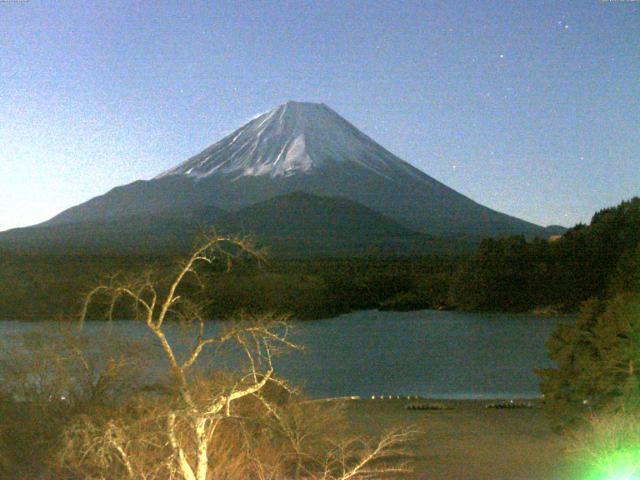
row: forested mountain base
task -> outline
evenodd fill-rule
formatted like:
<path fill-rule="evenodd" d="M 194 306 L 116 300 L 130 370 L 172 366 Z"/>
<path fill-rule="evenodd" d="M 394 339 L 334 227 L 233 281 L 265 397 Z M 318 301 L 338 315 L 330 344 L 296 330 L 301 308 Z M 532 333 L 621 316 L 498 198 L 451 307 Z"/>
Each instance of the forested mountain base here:
<path fill-rule="evenodd" d="M 241 310 L 254 313 L 267 311 L 288 314 L 295 318 L 321 318 L 359 309 L 378 308 L 433 308 L 447 305 L 448 278 L 460 261 L 460 257 L 409 257 L 298 259 L 294 260 L 274 259 L 259 267 L 254 265 L 236 268 L 230 273 L 212 270 L 210 284 L 201 294 L 207 297 L 211 307 L 211 318 L 225 318 Z M 174 267 L 174 257 L 47 255 L 30 255 L 0 254 L 0 319 L 41 320 L 77 314 L 83 294 L 100 280 L 117 273 L 122 277 L 149 268 L 160 278 Z M 119 314 L 124 318 L 131 313 L 124 311 Z"/>
<path fill-rule="evenodd" d="M 590 298 L 609 298 L 636 281 L 640 267 L 637 253 L 640 242 L 640 198 L 634 199 L 596 213 L 590 225 L 577 225 L 555 241 L 538 239 L 528 240 L 521 236 L 484 240 L 474 255 L 370 255 L 330 257 L 273 257 L 264 266 L 235 269 L 232 274 L 213 270 L 209 289 L 202 294 L 209 296 L 212 318 L 225 318 L 240 310 L 255 313 L 267 311 L 288 314 L 295 318 L 321 318 L 360 309 L 374 308 L 404 310 L 435 308 L 458 308 L 473 311 L 507 311 L 522 312 L 544 307 L 554 313 L 577 311 L 581 303 Z M 83 293 L 101 278 L 119 272 L 124 275 L 151 268 L 160 276 L 172 267 L 175 255 L 53 255 L 41 253 L 32 255 L 0 252 L 0 319 L 48 319 L 76 313 Z"/>
<path fill-rule="evenodd" d="M 634 198 L 615 207 L 605 209 L 595 214 L 590 225 L 577 225 L 555 241 L 537 240 L 528 243 L 522 236 L 499 239 L 488 239 L 482 242 L 478 250 L 457 272 L 451 282 L 451 303 L 460 308 L 471 310 L 525 311 L 544 306 L 552 306 L 561 311 L 575 311 L 586 299 L 610 297 L 630 283 L 638 271 L 636 252 L 640 243 L 640 198 Z"/>

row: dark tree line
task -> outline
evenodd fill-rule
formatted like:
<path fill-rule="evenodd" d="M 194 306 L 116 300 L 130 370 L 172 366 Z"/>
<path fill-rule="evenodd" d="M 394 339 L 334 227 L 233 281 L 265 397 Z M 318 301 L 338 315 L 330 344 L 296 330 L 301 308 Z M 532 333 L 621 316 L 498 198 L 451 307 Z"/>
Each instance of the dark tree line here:
<path fill-rule="evenodd" d="M 559 324 L 547 342 L 548 352 L 558 367 L 538 371 L 542 381 L 541 386 L 551 419 L 558 430 L 580 427 L 595 413 L 640 415 L 640 246 L 623 257 L 608 289 L 610 295 L 605 298 L 593 298 L 583 303 L 575 324 Z"/>
<path fill-rule="evenodd" d="M 327 317 L 355 310 L 372 308 L 413 309 L 437 307 L 446 304 L 448 295 L 448 279 L 460 261 L 458 257 L 445 256 L 393 257 L 274 259 L 259 268 L 255 266 L 238 266 L 231 272 L 212 269 L 207 294 L 211 318 L 226 318 L 241 310 L 249 313 L 276 312 L 303 319 Z M 89 286 L 116 273 L 122 279 L 150 267 L 160 276 L 171 273 L 173 258 L 168 256 L 102 255 L 61 255 L 0 253 L 0 318 L 41 320 L 77 314 L 82 296 Z M 124 310 L 116 312 L 119 318 L 130 318 L 131 312 Z"/>
<path fill-rule="evenodd" d="M 576 322 L 571 324 L 559 324 L 547 342 L 548 351 L 557 366 L 539 371 L 548 412 L 557 430 L 575 429 L 587 424 L 594 414 L 609 416 L 621 415 L 625 418 L 638 418 L 640 414 L 640 241 L 640 200 L 636 198 L 617 207 L 601 211 L 595 215 L 591 225 L 572 232 L 568 240 L 560 245 L 565 258 L 582 260 L 584 266 L 572 263 L 573 271 L 567 271 L 564 278 L 579 296 L 592 298 L 582 303 Z"/>
<path fill-rule="evenodd" d="M 462 265 L 453 277 L 451 284 L 451 303 L 464 309 L 479 310 L 523 311 L 542 306 L 555 306 L 560 310 L 574 311 L 587 299 L 610 297 L 632 280 L 634 274 L 633 255 L 640 240 L 640 198 L 634 198 L 617 206 L 600 211 L 594 215 L 590 225 L 577 225 L 555 241 L 538 240 L 528 241 L 523 237 L 484 240 L 475 255 Z"/>

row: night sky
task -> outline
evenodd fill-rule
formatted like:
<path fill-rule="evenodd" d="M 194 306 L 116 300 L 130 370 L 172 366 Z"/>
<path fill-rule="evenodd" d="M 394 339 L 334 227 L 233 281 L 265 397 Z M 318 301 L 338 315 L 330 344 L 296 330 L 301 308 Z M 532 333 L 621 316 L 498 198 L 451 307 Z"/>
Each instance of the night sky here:
<path fill-rule="evenodd" d="M 479 203 L 539 224 L 570 224 L 589 220 L 594 211 L 640 193 L 640 1 L 490 1 L 350 2 L 132 1 L 0 1 L 0 230 L 36 223 L 118 185 L 149 178 L 181 162 L 257 115 L 291 99 L 325 103 L 395 154 Z"/>

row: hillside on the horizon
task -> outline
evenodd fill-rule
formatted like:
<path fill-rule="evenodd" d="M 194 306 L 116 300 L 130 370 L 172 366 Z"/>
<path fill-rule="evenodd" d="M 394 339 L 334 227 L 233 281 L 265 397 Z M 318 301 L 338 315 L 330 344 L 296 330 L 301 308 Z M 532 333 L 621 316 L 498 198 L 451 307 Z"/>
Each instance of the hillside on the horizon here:
<path fill-rule="evenodd" d="M 392 154 L 323 104 L 289 102 L 258 117 L 180 165 L 147 181 L 138 181 L 122 186 L 62 212 L 44 224 L 0 233 L 0 248 L 43 250 L 62 247 L 134 251 L 141 247 L 182 249 L 192 244 L 194 237 L 205 226 L 218 225 L 227 231 L 253 233 L 264 238 L 324 242 L 324 246 L 363 248 L 380 243 L 385 235 L 400 250 L 407 248 L 406 238 L 410 243 L 421 236 L 474 239 L 517 234 L 544 237 L 563 232 L 562 226 L 545 228 L 485 207 L 446 186 Z M 302 194 L 312 195 L 313 209 L 305 210 L 309 203 L 302 202 Z"/>
<path fill-rule="evenodd" d="M 21 253 L 100 254 L 183 254 L 189 251 L 200 236 L 212 230 L 229 235 L 250 235 L 262 245 L 270 248 L 272 254 L 290 256 L 356 254 L 395 254 L 458 253 L 473 251 L 480 239 L 467 239 L 451 242 L 412 231 L 395 221 L 356 202 L 343 198 L 325 197 L 299 192 L 294 192 L 251 205 L 234 212 L 226 212 L 214 207 L 195 208 L 187 214 L 136 214 L 95 221 L 36 226 L 0 233 L 0 249 Z"/>

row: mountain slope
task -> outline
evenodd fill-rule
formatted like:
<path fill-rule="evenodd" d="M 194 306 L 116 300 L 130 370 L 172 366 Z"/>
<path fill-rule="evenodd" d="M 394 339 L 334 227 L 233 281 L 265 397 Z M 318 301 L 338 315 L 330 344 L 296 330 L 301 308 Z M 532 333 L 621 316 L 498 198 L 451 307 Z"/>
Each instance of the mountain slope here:
<path fill-rule="evenodd" d="M 182 164 L 148 181 L 140 181 L 114 189 L 106 194 L 63 212 L 45 224 L 50 225 L 101 220 L 139 213 L 163 215 L 166 211 L 185 212 L 205 206 L 214 206 L 231 211 L 284 194 L 300 191 L 318 195 L 348 198 L 390 217 L 410 229 L 441 236 L 488 236 L 518 234 L 547 236 L 542 227 L 495 211 L 478 204 L 441 183 L 392 154 L 323 104 L 290 102 L 260 116 Z"/>
<path fill-rule="evenodd" d="M 31 227 L 15 229 L 0 233 L 0 248 L 14 252 L 31 253 L 37 252 L 90 254 L 97 253 L 165 253 L 184 252 L 189 250 L 200 233 L 224 216 L 225 212 L 214 207 L 202 207 L 193 210 L 190 214 L 178 215 L 167 213 L 161 215 L 150 213 L 125 215 L 95 220 L 56 224 L 43 224 Z"/>
<path fill-rule="evenodd" d="M 300 192 L 295 192 L 246 207 L 236 212 L 227 213 L 215 208 L 199 208 L 184 216 L 133 215 L 92 222 L 81 222 L 41 226 L 14 230 L 0 234 L 0 249 L 23 252 L 78 253 L 102 254 L 107 253 L 169 254 L 187 252 L 202 232 L 212 228 L 219 232 L 252 236 L 262 245 L 269 246 L 274 253 L 286 255 L 325 254 L 355 254 L 369 252 L 388 253 L 392 252 L 421 253 L 440 251 L 451 251 L 451 246 L 412 231 L 379 213 L 348 199 L 317 196 Z"/>
<path fill-rule="evenodd" d="M 262 243 L 270 246 L 275 252 L 298 255 L 315 254 L 362 253 L 368 251 L 386 252 L 407 250 L 425 252 L 430 252 L 439 247 L 434 246 L 426 236 L 412 231 L 393 220 L 360 204 L 344 198 L 323 197 L 300 192 L 294 192 L 251 205 L 221 218 L 216 224 L 217 231 L 242 234 L 247 233 L 253 235 Z"/>

